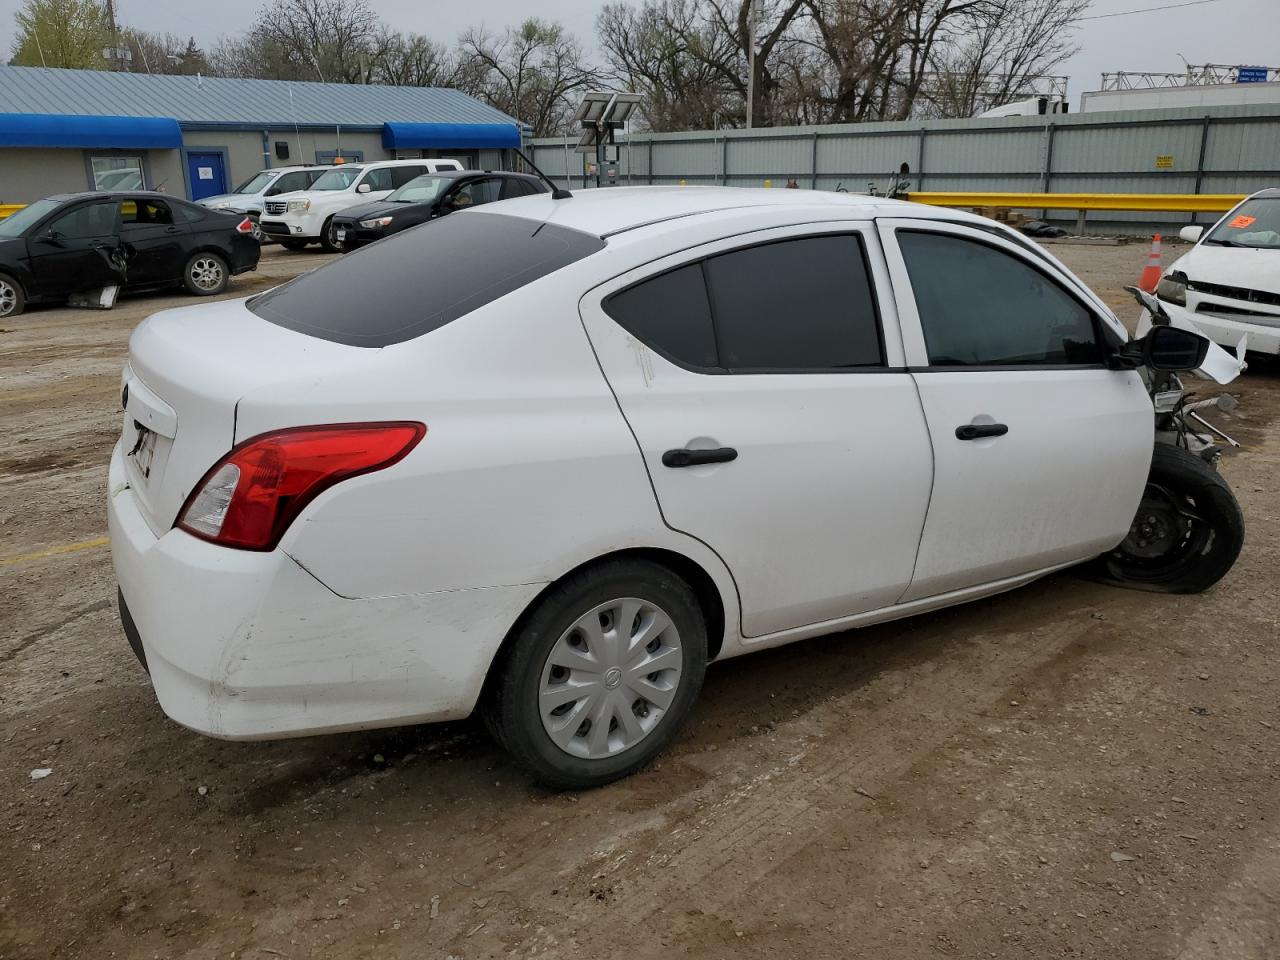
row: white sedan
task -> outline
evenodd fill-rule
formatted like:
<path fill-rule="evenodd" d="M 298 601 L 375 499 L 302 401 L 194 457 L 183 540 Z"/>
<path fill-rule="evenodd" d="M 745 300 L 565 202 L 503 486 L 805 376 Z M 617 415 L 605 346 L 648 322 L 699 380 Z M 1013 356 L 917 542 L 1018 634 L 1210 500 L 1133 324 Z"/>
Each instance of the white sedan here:
<path fill-rule="evenodd" d="M 1197 226 L 1182 228 L 1180 236 L 1196 245 L 1170 266 L 1156 291 L 1161 300 L 1185 308 L 1197 328 L 1220 345 L 1236 346 L 1244 337 L 1250 351 L 1274 355 L 1280 354 L 1280 189 L 1268 189 L 1248 197 L 1207 230 Z"/>
<path fill-rule="evenodd" d="M 1152 567 L 1154 524 L 1134 525 L 1152 462 L 1153 408 L 1120 321 L 1088 288 L 1038 246 L 986 220 L 949 211 L 845 194 L 714 188 L 616 188 L 493 204 L 420 226 L 250 299 L 160 313 L 135 330 L 123 379 L 124 434 L 110 461 L 109 522 L 124 626 L 166 713 L 189 728 L 224 739 L 268 738 L 466 717 L 478 706 L 500 740 L 546 782 L 569 787 L 603 783 L 637 769 L 670 742 L 697 697 L 707 662 L 985 597 L 1107 552 L 1112 575 L 1200 590 L 1226 570 L 1185 579 L 1200 554 Z"/>

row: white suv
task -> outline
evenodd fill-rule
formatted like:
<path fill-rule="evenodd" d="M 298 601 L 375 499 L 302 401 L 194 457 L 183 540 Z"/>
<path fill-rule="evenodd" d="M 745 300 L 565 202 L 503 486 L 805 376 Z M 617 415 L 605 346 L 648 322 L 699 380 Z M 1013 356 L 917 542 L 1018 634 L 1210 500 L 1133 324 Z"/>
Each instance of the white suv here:
<path fill-rule="evenodd" d="M 208 197 L 196 202 L 210 209 L 245 213 L 255 217 L 260 217 L 269 198 L 307 189 L 324 173 L 332 169 L 329 165 L 267 168 L 256 173 L 230 193 Z"/>
<path fill-rule="evenodd" d="M 308 189 L 284 198 L 266 201 L 260 226 L 268 238 L 277 240 L 290 249 L 300 249 L 313 242 L 318 242 L 328 251 L 337 253 L 341 248 L 334 233 L 332 219 L 335 214 L 357 203 L 380 200 L 418 176 L 445 171 L 459 171 L 464 168 L 459 161 L 451 159 L 415 159 L 342 164 L 325 172 Z"/>

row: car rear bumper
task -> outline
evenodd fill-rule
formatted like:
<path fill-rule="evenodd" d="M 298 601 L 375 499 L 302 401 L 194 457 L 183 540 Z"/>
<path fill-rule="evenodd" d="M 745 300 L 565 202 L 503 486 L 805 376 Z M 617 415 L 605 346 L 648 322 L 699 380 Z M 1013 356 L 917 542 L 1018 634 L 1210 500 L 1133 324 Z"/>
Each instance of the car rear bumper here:
<path fill-rule="evenodd" d="M 472 711 L 489 666 L 509 626 L 537 593 L 537 584 L 355 600 L 336 595 L 280 549 L 265 554 L 218 547 L 175 529 L 157 537 L 146 523 L 125 480 L 122 448 L 116 445 L 109 474 L 108 524 L 125 634 L 148 671 L 160 706 L 172 719 L 198 732 L 225 739 L 264 739 L 460 718 Z"/>

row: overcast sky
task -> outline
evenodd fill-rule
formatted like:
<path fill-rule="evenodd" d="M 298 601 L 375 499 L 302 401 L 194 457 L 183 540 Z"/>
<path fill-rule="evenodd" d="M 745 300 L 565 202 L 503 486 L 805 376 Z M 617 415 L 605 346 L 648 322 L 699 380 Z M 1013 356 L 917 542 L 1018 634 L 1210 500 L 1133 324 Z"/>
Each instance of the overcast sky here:
<path fill-rule="evenodd" d="M 1093 19 L 1081 24 L 1076 38 L 1081 49 L 1059 72 L 1068 75 L 1074 108 L 1082 91 L 1098 89 L 1101 71 L 1181 71 L 1180 53 L 1193 63 L 1280 65 L 1280 0 L 1216 0 L 1206 3 L 1126 16 Z M 116 0 L 117 15 L 121 24 L 194 37 L 205 46 L 250 21 L 262 0 Z M 530 14 L 528 0 L 471 0 L 467 2 L 408 0 L 371 0 L 376 11 L 397 29 L 421 33 L 442 41 L 451 41 L 465 28 L 477 24 L 499 29 Z M 540 0 L 537 15 L 558 19 L 594 51 L 594 14 L 600 5 L 592 0 Z M 1154 7 L 1169 7 L 1189 0 L 1093 0 L 1093 16 Z M 0 0 L 0 56 L 7 60 L 14 33 L 13 14 L 22 0 Z"/>

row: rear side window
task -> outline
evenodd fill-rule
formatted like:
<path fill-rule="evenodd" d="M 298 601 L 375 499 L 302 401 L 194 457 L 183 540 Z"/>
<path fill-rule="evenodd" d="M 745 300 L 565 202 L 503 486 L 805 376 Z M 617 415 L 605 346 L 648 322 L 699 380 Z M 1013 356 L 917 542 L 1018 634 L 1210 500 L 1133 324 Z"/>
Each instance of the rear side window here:
<path fill-rule="evenodd" d="M 832 235 L 772 243 L 716 256 L 706 261 L 706 274 L 715 317 L 722 366 L 743 371 L 845 369 L 882 364 L 878 319 L 859 238 L 851 235 Z"/>
<path fill-rule="evenodd" d="M 437 219 L 417 228 L 386 238 L 373 247 L 353 253 L 248 301 L 250 309 L 268 322 L 322 339 L 355 346 L 378 348 L 422 336 L 538 279 L 605 248 L 604 240 L 587 233 L 519 217 L 467 213 Z"/>
<path fill-rule="evenodd" d="M 713 368 L 720 365 L 701 263 L 696 263 L 652 278 L 612 296 L 605 305 L 608 314 L 626 330 L 648 346 L 677 363 L 700 368 Z"/>
<path fill-rule="evenodd" d="M 709 372 L 820 372 L 880 366 L 884 363 L 878 315 L 860 238 L 852 235 L 831 235 L 774 242 L 721 254 L 649 279 L 609 297 L 605 311 L 634 336 L 675 363 Z"/>
<path fill-rule="evenodd" d="M 411 166 L 401 166 L 390 168 L 391 183 L 393 188 L 397 189 L 412 180 L 427 173 L 426 167 L 422 166 Z"/>
<path fill-rule="evenodd" d="M 538 192 L 537 188 L 530 182 L 514 178 L 504 178 L 502 182 L 501 199 L 506 199 L 532 195 Z"/>
<path fill-rule="evenodd" d="M 987 244 L 950 235 L 901 230 L 896 236 L 909 272 L 931 366 L 1050 365 L 1094 365 L 1104 361 L 1091 312 L 1056 282 L 1027 263 Z"/>

